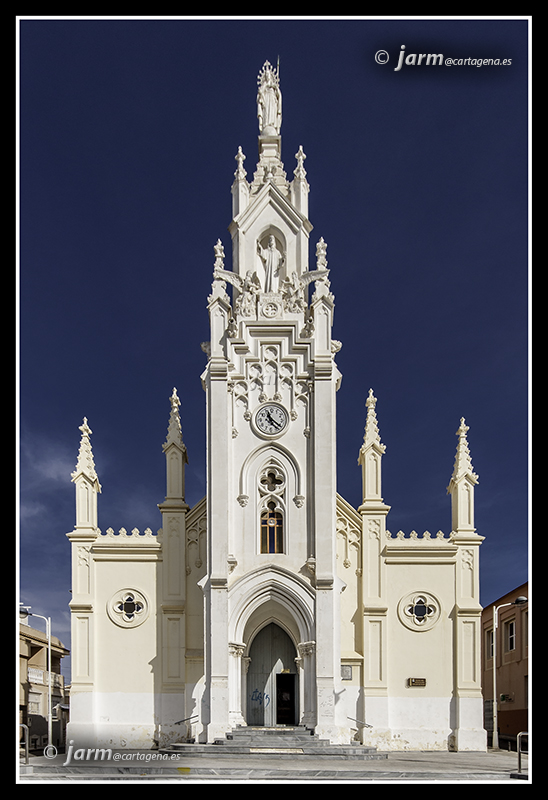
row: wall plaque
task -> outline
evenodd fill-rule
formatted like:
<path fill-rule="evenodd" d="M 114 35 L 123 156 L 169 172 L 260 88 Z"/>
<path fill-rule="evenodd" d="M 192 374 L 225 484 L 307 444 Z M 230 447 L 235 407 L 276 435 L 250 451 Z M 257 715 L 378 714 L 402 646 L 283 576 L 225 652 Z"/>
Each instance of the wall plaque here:
<path fill-rule="evenodd" d="M 408 686 L 413 687 L 425 687 L 426 685 L 426 678 L 408 678 Z"/>

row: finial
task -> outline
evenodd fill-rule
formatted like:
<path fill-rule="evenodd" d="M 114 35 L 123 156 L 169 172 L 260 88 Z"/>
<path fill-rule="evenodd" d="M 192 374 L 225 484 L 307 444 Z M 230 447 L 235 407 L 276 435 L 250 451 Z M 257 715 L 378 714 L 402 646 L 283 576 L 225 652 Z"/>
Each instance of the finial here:
<path fill-rule="evenodd" d="M 377 398 L 374 396 L 372 388 L 369 391 L 368 397 L 365 404 L 367 408 L 367 414 L 364 438 L 364 446 L 375 444 L 384 452 L 386 447 L 381 443 L 376 414 L 376 408 Z"/>
<path fill-rule="evenodd" d="M 247 174 L 243 166 L 243 162 L 247 157 L 243 154 L 241 146 L 239 146 L 237 155 L 235 157 L 236 162 L 237 160 L 238 166 L 236 171 L 234 174 L 237 179 L 245 179 Z"/>
<path fill-rule="evenodd" d="M 87 417 L 83 417 L 83 423 L 79 428 L 82 434 L 80 444 L 77 462 L 74 472 L 70 474 L 73 482 L 81 473 L 85 475 L 92 481 L 96 481 L 100 492 L 100 487 L 98 484 L 98 478 L 95 467 L 92 449 L 89 437 L 92 433 L 88 423 Z"/>
<path fill-rule="evenodd" d="M 225 258 L 224 248 L 220 239 L 218 239 L 216 244 L 214 247 L 215 257 L 214 269 L 218 268 L 223 269 L 224 267 L 224 256 Z"/>
<path fill-rule="evenodd" d="M 177 410 L 178 406 L 180 406 L 180 400 L 178 397 L 176 388 L 174 386 L 173 391 L 170 400 L 172 408 L 172 410 Z"/>
<path fill-rule="evenodd" d="M 316 250 L 317 264 L 317 269 L 326 269 L 328 261 L 326 257 L 327 245 L 322 236 L 317 244 Z"/>
<path fill-rule="evenodd" d="M 474 473 L 466 434 L 469 430 L 469 426 L 465 425 L 465 419 L 463 416 L 460 421 L 460 425 L 456 433 L 459 438 L 454 465 L 453 474 L 451 480 L 456 481 L 463 476 L 468 475 L 476 484 L 478 480 L 478 476 Z"/>
<path fill-rule="evenodd" d="M 298 152 L 294 155 L 297 160 L 297 166 L 294 172 L 295 177 L 303 180 L 306 176 L 306 172 L 304 168 L 304 160 L 306 159 L 306 155 L 304 153 L 302 145 L 300 145 Z"/>
<path fill-rule="evenodd" d="M 169 399 L 170 399 L 171 410 L 168 427 L 167 438 L 163 446 L 164 451 L 171 444 L 175 444 L 179 446 L 182 444 L 182 432 L 179 411 L 180 402 L 175 386 Z"/>
<path fill-rule="evenodd" d="M 182 431 L 179 412 L 180 400 L 178 397 L 176 388 L 174 386 L 170 400 L 171 408 L 166 441 L 162 448 L 164 452 L 170 445 L 174 444 L 184 452 L 185 460 L 188 461 L 186 453 L 186 448 L 182 439 Z"/>

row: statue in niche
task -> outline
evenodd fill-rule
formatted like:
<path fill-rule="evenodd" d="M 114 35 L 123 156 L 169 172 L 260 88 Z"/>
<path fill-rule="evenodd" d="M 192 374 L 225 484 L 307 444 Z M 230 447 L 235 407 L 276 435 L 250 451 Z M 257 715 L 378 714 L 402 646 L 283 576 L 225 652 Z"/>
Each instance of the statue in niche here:
<path fill-rule="evenodd" d="M 281 127 L 281 106 L 282 100 L 279 85 L 279 62 L 276 71 L 267 60 L 258 76 L 257 112 L 259 123 L 259 127 L 261 135 L 278 135 Z"/>
<path fill-rule="evenodd" d="M 274 280 L 279 276 L 279 271 L 285 262 L 285 255 L 280 252 L 276 247 L 275 237 L 270 234 L 267 247 L 263 248 L 257 240 L 257 252 L 264 266 L 265 272 L 264 293 L 277 292 L 277 282 Z"/>

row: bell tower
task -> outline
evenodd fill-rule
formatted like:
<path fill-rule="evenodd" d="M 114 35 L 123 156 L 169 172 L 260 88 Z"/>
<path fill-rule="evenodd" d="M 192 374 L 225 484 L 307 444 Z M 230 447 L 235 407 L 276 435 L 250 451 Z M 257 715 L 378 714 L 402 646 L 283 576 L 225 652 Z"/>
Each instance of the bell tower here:
<path fill-rule="evenodd" d="M 208 717 L 204 724 L 210 742 L 237 724 L 306 724 L 331 741 L 347 741 L 348 729 L 336 722 L 335 703 L 340 668 L 339 601 L 336 574 L 336 484 L 335 397 L 342 378 L 334 359 L 341 345 L 332 338 L 334 303 L 327 265 L 327 246 L 322 237 L 316 244 L 314 268 L 309 265 L 311 224 L 308 218 L 308 187 L 302 146 L 297 149 L 293 180 L 289 181 L 281 157 L 281 96 L 279 70 L 266 62 L 258 75 L 257 114 L 259 123 L 258 162 L 252 180 L 248 181 L 242 148 L 238 148 L 232 193 L 232 269 L 225 265 L 225 246 L 220 239 L 215 246 L 212 290 L 208 300 L 211 340 L 206 347 L 209 362 L 201 378 L 207 399 L 207 476 L 208 564 L 202 586 L 205 597 L 205 656 Z M 289 710 L 280 711 L 280 685 L 294 693 Z M 279 673 L 295 677 L 279 679 Z"/>

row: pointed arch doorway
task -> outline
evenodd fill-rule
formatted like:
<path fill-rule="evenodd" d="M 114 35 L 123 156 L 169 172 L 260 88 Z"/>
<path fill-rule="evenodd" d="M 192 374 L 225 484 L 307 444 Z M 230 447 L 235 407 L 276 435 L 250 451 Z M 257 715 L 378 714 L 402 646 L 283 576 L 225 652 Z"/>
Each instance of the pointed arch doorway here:
<path fill-rule="evenodd" d="M 297 669 L 295 661 L 297 655 L 294 644 L 286 632 L 275 623 L 270 623 L 259 631 L 253 641 L 249 652 L 250 662 L 247 677 L 247 724 L 253 726 L 297 725 L 299 716 L 299 694 Z"/>

